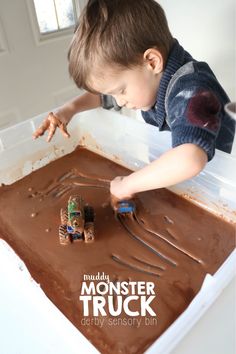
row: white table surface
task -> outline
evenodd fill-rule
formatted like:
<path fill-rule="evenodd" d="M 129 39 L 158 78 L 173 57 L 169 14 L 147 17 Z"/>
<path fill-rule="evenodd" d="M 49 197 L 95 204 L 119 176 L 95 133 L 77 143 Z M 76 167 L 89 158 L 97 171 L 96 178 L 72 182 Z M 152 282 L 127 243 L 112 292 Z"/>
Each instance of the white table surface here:
<path fill-rule="evenodd" d="M 206 312 L 185 337 L 177 346 L 176 349 L 171 352 L 171 354 L 236 354 L 236 278 L 234 278 L 230 284 L 224 289 L 221 295 Z"/>

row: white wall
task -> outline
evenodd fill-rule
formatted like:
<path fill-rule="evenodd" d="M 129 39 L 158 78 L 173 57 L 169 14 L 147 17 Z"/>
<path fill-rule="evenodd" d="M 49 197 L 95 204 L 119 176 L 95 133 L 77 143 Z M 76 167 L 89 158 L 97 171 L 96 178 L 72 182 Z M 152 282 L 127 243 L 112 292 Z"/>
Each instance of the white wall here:
<path fill-rule="evenodd" d="M 33 32 L 31 15 L 28 4 L 34 0 L 9 1 L 0 0 L 0 129 L 5 126 L 14 124 L 18 121 L 24 120 L 61 104 L 71 97 L 77 94 L 78 90 L 69 78 L 67 67 L 67 50 L 72 35 L 53 40 L 46 41 L 42 44 L 37 43 Z M 235 81 L 236 81 L 235 72 L 236 55 L 235 50 L 235 0 L 201 0 L 195 1 L 181 0 L 177 1 L 169 0 L 160 0 L 160 4 L 164 7 L 172 33 L 186 49 L 197 59 L 207 61 L 210 65 L 232 100 L 236 100 Z M 77 0 L 80 4 L 84 4 L 87 0 Z M 130 114 L 136 116 L 135 111 Z"/>
<path fill-rule="evenodd" d="M 236 4 L 235 0 L 199 0 L 195 1 L 183 0 L 176 1 L 170 0 L 160 0 L 158 1 L 165 10 L 170 28 L 173 36 L 178 39 L 181 45 L 188 51 L 198 60 L 205 61 L 209 64 L 229 96 L 232 100 L 236 100 L 236 30 L 235 26 L 236 20 Z"/>
<path fill-rule="evenodd" d="M 73 30 L 64 35 L 45 40 L 40 41 L 37 35 L 37 24 L 35 20 L 33 9 L 33 0 L 18 0 L 12 1 L 0 0 L 0 129 L 31 117 L 51 109 L 61 104 L 78 93 L 78 90 L 70 79 L 68 73 L 67 52 L 69 44 L 73 34 Z"/>

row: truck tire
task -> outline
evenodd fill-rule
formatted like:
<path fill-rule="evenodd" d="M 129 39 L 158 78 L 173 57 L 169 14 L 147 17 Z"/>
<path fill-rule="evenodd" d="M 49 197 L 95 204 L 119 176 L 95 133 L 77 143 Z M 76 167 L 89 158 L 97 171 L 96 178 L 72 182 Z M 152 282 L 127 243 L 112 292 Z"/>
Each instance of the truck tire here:
<path fill-rule="evenodd" d="M 85 219 L 85 223 L 93 223 L 94 221 L 94 211 L 93 207 L 89 206 L 90 205 L 85 205 L 84 209 Z"/>
<path fill-rule="evenodd" d="M 66 225 L 60 225 L 59 228 L 59 241 L 61 245 L 67 245 L 71 242 L 70 237 L 70 236 L 67 231 Z"/>
<path fill-rule="evenodd" d="M 67 225 L 68 217 L 68 211 L 65 209 L 61 209 L 60 213 L 61 223 L 63 225 Z"/>
<path fill-rule="evenodd" d="M 93 222 L 89 223 L 91 222 L 85 224 L 84 233 L 84 239 L 85 243 L 89 243 L 94 241 L 94 224 Z"/>

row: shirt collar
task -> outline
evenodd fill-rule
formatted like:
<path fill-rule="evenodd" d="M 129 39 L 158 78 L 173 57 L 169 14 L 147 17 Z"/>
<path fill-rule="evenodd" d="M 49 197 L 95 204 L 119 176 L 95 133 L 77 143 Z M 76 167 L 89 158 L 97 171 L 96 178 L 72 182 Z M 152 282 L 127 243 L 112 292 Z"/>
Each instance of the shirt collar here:
<path fill-rule="evenodd" d="M 169 83 L 172 77 L 179 68 L 187 62 L 191 60 L 192 58 L 189 53 L 186 52 L 176 39 L 175 39 L 166 64 L 160 83 L 159 89 L 157 95 L 157 99 L 155 105 L 151 110 L 155 112 L 156 117 L 159 128 L 163 126 L 166 116 L 165 105 L 165 101 L 166 91 Z"/>

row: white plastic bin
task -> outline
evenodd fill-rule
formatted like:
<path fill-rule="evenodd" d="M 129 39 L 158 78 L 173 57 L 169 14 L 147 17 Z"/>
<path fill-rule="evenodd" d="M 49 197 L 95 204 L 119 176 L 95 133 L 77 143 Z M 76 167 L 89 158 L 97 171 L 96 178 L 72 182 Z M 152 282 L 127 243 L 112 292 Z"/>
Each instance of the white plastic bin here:
<path fill-rule="evenodd" d="M 89 149 L 133 170 L 138 169 L 159 156 L 170 147 L 170 135 L 167 131 L 160 133 L 157 128 L 152 126 L 121 115 L 115 112 L 98 109 L 76 115 L 69 126 L 70 139 L 65 139 L 58 131 L 51 143 L 46 143 L 45 136 L 34 141 L 31 135 L 39 125 L 46 114 L 41 115 L 7 129 L 0 131 L 0 183 L 10 184 L 37 169 L 62 156 L 73 151 L 78 144 L 84 145 Z M 200 175 L 189 181 L 177 185 L 170 189 L 215 214 L 231 222 L 236 224 L 236 158 L 217 150 L 214 158 Z M 164 354 L 170 352 L 221 293 L 235 275 L 236 254 L 235 250 L 217 272 L 214 276 L 207 276 L 201 290 L 187 309 L 145 353 L 156 353 Z M 67 323 L 65 318 L 61 313 L 62 319 Z M 51 307 L 55 306 L 48 301 Z"/>

